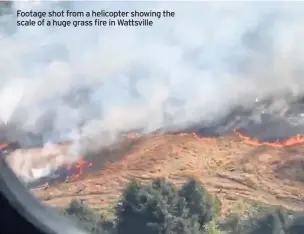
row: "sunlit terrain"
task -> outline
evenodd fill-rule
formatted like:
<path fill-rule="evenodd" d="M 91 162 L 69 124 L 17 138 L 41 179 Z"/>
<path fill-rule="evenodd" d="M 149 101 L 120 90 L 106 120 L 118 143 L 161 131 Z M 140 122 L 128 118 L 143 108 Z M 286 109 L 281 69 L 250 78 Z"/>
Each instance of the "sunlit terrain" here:
<path fill-rule="evenodd" d="M 194 176 L 200 180 L 210 192 L 218 195 L 223 204 L 222 209 L 223 214 L 231 212 L 239 203 L 256 202 L 272 205 L 281 205 L 289 209 L 298 210 L 303 210 L 304 206 L 302 203 L 304 191 L 304 157 L 303 138 L 299 136 L 294 136 L 283 141 L 269 142 L 262 142 L 235 131 L 233 134 L 220 137 L 201 137 L 196 133 L 156 134 L 147 136 L 132 132 L 126 135 L 122 143 L 102 150 L 99 154 L 92 155 L 65 166 L 65 162 L 58 160 L 61 158 L 58 150 L 63 150 L 64 146 L 57 145 L 57 152 L 53 151 L 53 156 L 56 160 L 50 156 L 40 163 L 58 169 L 43 176 L 31 191 L 41 200 L 52 206 L 61 207 L 67 206 L 72 199 L 80 199 L 95 207 L 106 209 L 119 198 L 121 190 L 134 178 L 147 181 L 160 177 L 168 179 L 178 185 L 182 183 L 189 176 Z M 8 163 L 13 163 L 12 159 L 15 154 L 7 155 Z M 33 155 L 34 149 L 24 150 L 28 155 Z M 20 170 L 15 169 L 18 175 Z M 39 155 L 39 149 L 35 149 Z M 40 161 L 38 155 L 36 160 Z"/>

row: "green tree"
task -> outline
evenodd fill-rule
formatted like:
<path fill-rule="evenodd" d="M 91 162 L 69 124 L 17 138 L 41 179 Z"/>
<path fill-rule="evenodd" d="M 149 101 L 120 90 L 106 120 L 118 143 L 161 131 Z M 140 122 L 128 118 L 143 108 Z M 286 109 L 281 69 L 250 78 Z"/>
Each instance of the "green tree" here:
<path fill-rule="evenodd" d="M 136 181 L 132 181 L 124 191 L 122 200 L 118 204 L 116 208 L 117 224 L 117 233 L 120 234 L 181 234 L 198 234 L 207 233 L 206 223 L 212 219 L 213 215 L 208 213 L 213 211 L 212 200 L 208 200 L 210 197 L 205 190 L 201 187 L 197 181 L 193 180 L 189 180 L 179 191 L 170 183 L 164 179 L 156 179 L 151 184 L 143 185 Z"/>
<path fill-rule="evenodd" d="M 165 217 L 169 214 L 168 207 L 168 203 L 169 203 L 176 199 L 176 195 L 175 188 L 170 184 L 163 180 L 156 180 L 150 185 L 142 186 L 136 181 L 132 181 L 126 189 L 123 194 L 123 198 L 118 204 L 116 208 L 116 215 L 118 219 L 117 224 L 117 232 L 120 233 L 140 234 L 143 233 L 150 234 L 154 234 L 161 233 L 164 227 L 159 224 L 165 223 Z"/>
<path fill-rule="evenodd" d="M 178 193 L 181 198 L 185 199 L 187 206 L 189 210 L 189 216 L 197 216 L 201 226 L 205 225 L 207 222 L 211 221 L 220 210 L 220 201 L 216 197 L 209 194 L 203 186 L 197 180 L 193 178 L 189 178 L 187 182 L 181 188 Z"/>

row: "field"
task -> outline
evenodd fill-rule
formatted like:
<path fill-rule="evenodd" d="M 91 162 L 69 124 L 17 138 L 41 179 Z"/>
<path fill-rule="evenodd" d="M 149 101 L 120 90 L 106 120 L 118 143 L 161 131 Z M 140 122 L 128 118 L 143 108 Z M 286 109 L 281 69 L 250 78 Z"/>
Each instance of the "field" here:
<path fill-rule="evenodd" d="M 112 207 L 118 200 L 122 190 L 130 180 L 135 178 L 144 181 L 148 181 L 154 178 L 161 177 L 167 178 L 178 186 L 189 176 L 194 176 L 199 179 L 209 192 L 217 195 L 222 203 L 222 214 L 250 212 L 252 204 L 277 205 L 293 210 L 304 210 L 304 145 L 299 145 L 287 147 L 274 147 L 270 145 L 261 145 L 253 144 L 237 135 L 214 138 L 201 138 L 194 134 L 184 134 L 172 135 L 166 134 L 130 138 L 118 147 L 103 150 L 99 155 L 94 155 L 93 167 L 96 172 L 84 173 L 65 182 L 53 184 L 49 186 L 32 189 L 33 194 L 40 200 L 52 206 L 65 208 L 72 199 L 80 199 L 95 208 L 105 211 Z"/>

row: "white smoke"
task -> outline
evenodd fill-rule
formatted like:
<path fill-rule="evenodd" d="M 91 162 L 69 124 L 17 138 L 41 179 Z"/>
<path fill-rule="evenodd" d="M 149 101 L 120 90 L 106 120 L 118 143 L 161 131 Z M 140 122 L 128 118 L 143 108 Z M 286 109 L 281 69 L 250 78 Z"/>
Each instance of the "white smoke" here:
<path fill-rule="evenodd" d="M 0 120 L 2 120 L 6 125 L 9 120 L 11 116 L 14 112 L 22 98 L 25 86 L 23 80 L 19 80 L 15 79 L 13 80 L 9 80 L 4 87 L 0 91 L 0 111 L 1 109 L 0 116 Z"/>
<path fill-rule="evenodd" d="M 60 146 L 56 145 L 47 143 L 41 148 L 22 149 L 18 149 L 8 155 L 7 160 L 8 163 L 19 178 L 26 182 L 31 182 L 39 178 L 44 177 L 48 175 L 53 173 L 59 167 L 63 165 L 68 165 L 72 163 L 74 159 L 68 156 L 68 145 L 62 145 Z"/>
<path fill-rule="evenodd" d="M 17 28 L 1 35 L 0 46 L 0 61 L 1 89 L 10 85 L 11 95 L 0 95 L 0 103 L 7 104 L 5 108 L 0 105 L 0 115 L 6 122 L 12 114 L 12 119 L 21 128 L 33 132 L 49 132 L 48 141 L 55 134 L 57 138 L 70 136 L 75 139 L 81 136 L 84 147 L 90 147 L 94 138 L 94 144 L 101 145 L 115 141 L 119 131 L 125 131 L 129 129 L 144 128 L 147 132 L 166 127 L 168 115 L 172 124 L 183 126 L 200 121 L 204 123 L 213 122 L 225 115 L 237 105 L 246 105 L 277 93 L 286 92 L 296 96 L 303 94 L 304 88 L 303 68 L 304 48 L 303 13 L 304 3 L 296 2 L 283 3 L 245 2 L 224 3 L 202 2 L 92 2 L 67 2 L 59 3 L 47 1 L 36 3 L 15 2 L 14 9 L 45 11 L 67 9 L 77 11 L 86 11 L 106 9 L 110 11 L 120 10 L 125 11 L 169 10 L 175 12 L 175 18 L 154 19 L 153 27 L 101 27 L 79 28 L 29 27 Z M 89 94 L 88 101 L 77 107 L 72 107 L 57 99 L 61 95 L 67 94 L 72 88 L 93 87 Z M 50 127 L 44 118 L 52 114 Z M 81 133 L 78 130 L 80 121 L 84 122 Z M 13 96 L 17 93 L 23 93 L 22 98 Z M 23 91 L 18 90 L 22 79 Z M 10 82 L 15 82 L 15 93 Z M 14 25 L 16 19 L 12 18 L 12 23 L 7 25 Z"/>

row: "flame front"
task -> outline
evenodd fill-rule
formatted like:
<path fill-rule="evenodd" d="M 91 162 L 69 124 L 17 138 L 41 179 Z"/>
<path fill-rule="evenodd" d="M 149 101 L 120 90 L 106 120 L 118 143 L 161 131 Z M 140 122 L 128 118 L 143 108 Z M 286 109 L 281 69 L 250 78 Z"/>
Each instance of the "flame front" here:
<path fill-rule="evenodd" d="M 254 138 L 251 137 L 240 132 L 235 129 L 232 131 L 241 139 L 247 144 L 249 144 L 255 146 L 266 146 L 274 148 L 281 148 L 288 147 L 301 144 L 304 144 L 304 135 L 299 135 L 293 136 L 285 140 L 281 141 L 270 142 L 264 141 Z M 82 159 L 81 159 L 74 163 L 72 167 L 66 169 L 70 172 L 71 176 L 67 177 L 67 182 L 73 181 L 80 177 L 80 176 L 84 174 L 85 169 L 92 167 L 92 163 Z M 182 132 L 176 135 L 181 136 L 190 136 L 203 143 L 206 143 L 211 142 L 216 140 L 216 138 L 214 137 L 202 137 L 198 135 L 198 134 L 194 132 L 190 133 L 184 132 Z M 141 137 L 142 135 L 136 132 L 131 132 L 126 135 L 126 139 L 135 139 Z M 1 149 L 1 145 L 0 143 L 0 147 Z"/>
<path fill-rule="evenodd" d="M 267 146 L 275 148 L 281 148 L 293 146 L 297 145 L 302 144 L 304 143 L 304 137 L 303 135 L 299 135 L 293 136 L 289 138 L 282 141 L 276 140 L 278 141 L 273 142 L 269 142 L 258 140 L 260 139 L 253 138 L 238 131 L 234 129 L 234 133 L 246 143 L 251 145 L 258 146 Z"/>
<path fill-rule="evenodd" d="M 304 135 L 296 135 L 284 140 L 280 141 L 278 140 L 274 142 L 270 142 L 264 141 L 254 138 L 251 137 L 240 132 L 235 129 L 232 131 L 241 139 L 247 144 L 249 144 L 255 146 L 266 146 L 274 148 L 282 148 L 289 147 L 297 145 L 304 144 Z M 191 135 L 198 140 L 202 141 L 203 142 L 209 142 L 216 139 L 217 138 L 207 137 L 202 137 L 195 133 L 179 133 L 178 136 L 189 136 Z"/>

